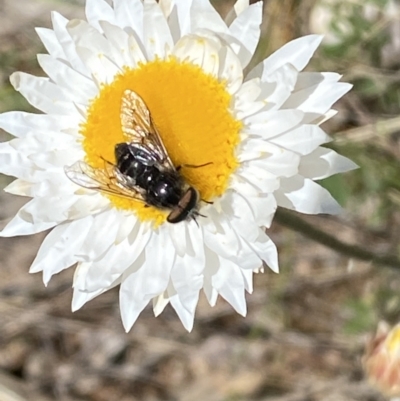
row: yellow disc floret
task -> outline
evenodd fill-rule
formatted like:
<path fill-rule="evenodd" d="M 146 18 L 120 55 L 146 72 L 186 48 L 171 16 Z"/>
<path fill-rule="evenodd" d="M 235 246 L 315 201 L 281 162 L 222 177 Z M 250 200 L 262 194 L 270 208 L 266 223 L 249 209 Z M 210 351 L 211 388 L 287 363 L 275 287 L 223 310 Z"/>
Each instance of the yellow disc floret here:
<path fill-rule="evenodd" d="M 102 87 L 98 96 L 90 103 L 86 122 L 82 125 L 83 147 L 86 153 L 86 162 L 94 168 L 104 168 L 104 159 L 115 163 L 114 149 L 116 144 L 126 141 L 121 129 L 120 113 L 123 92 L 128 88 L 140 95 L 145 102 L 172 161 L 175 166 L 211 164 L 197 168 L 183 167 L 180 171 L 187 183 L 198 190 L 202 199 L 208 201 L 223 194 L 227 187 L 229 178 L 238 164 L 235 154 L 235 149 L 239 141 L 241 123 L 233 117 L 229 110 L 231 95 L 226 91 L 224 83 L 207 74 L 199 67 L 189 63 L 183 63 L 173 58 L 166 60 L 156 60 L 141 65 L 135 69 L 127 69 L 115 77 L 112 83 Z M 107 195 L 114 205 L 120 209 L 133 210 L 143 220 L 154 220 L 160 223 L 165 220 L 166 213 L 151 207 L 144 207 L 144 203 L 115 196 Z"/>

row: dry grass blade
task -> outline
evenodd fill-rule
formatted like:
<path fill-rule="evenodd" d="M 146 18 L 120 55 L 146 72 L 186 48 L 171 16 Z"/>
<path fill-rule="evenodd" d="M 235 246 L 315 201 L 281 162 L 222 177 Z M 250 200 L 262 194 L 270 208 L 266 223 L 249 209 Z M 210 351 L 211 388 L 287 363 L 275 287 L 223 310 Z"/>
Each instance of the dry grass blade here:
<path fill-rule="evenodd" d="M 396 117 L 390 119 L 382 120 L 372 124 L 365 125 L 361 127 L 354 128 L 343 131 L 338 132 L 335 136 L 335 143 L 342 144 L 348 142 L 359 143 L 363 143 L 369 141 L 381 141 L 379 140 L 387 141 L 389 136 L 400 132 L 400 117 Z"/>

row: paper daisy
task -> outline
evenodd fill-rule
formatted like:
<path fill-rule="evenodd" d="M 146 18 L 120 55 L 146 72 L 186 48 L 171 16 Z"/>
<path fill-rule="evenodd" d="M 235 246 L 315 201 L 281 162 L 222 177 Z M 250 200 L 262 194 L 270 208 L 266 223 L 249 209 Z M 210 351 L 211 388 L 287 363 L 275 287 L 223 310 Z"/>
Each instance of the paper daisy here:
<path fill-rule="evenodd" d="M 86 20 L 68 20 L 57 13 L 52 14 L 53 29 L 36 29 L 49 54 L 38 56 L 40 65 L 48 77 L 37 77 L 19 72 L 12 75 L 11 83 L 41 114 L 11 112 L 0 115 L 0 127 L 17 137 L 0 147 L 0 172 L 18 178 L 6 188 L 7 192 L 32 198 L 2 231 L 1 236 L 28 235 L 53 228 L 44 241 L 31 268 L 31 272 L 43 272 L 45 285 L 56 273 L 76 264 L 73 288 L 72 310 L 77 310 L 90 300 L 115 286 L 120 286 L 120 309 L 125 330 L 130 329 L 150 300 L 157 316 L 170 302 L 187 330 L 192 329 L 199 294 L 202 289 L 212 307 L 220 294 L 242 315 L 246 314 L 245 292 L 252 292 L 253 273 L 261 270 L 264 263 L 278 272 L 277 249 L 264 230 L 270 226 L 277 205 L 305 213 L 336 213 L 339 209 L 337 203 L 315 180 L 352 169 L 355 164 L 331 150 L 319 146 L 330 139 L 317 125 L 333 115 L 331 105 L 351 88 L 349 84 L 339 82 L 339 74 L 302 72 L 321 41 L 321 36 L 311 35 L 289 43 L 265 60 L 245 77 L 243 73 L 255 50 L 260 34 L 262 4 L 239 0 L 225 22 L 207 0 L 125 0 L 114 0 L 112 6 L 103 0 L 86 0 Z M 152 183 L 169 181 L 164 176 L 171 171 L 180 179 L 175 197 L 168 205 L 157 198 L 162 192 L 159 188 L 150 196 L 143 175 Z M 153 147 L 157 134 L 162 142 Z M 168 158 L 159 153 L 163 147 Z"/>

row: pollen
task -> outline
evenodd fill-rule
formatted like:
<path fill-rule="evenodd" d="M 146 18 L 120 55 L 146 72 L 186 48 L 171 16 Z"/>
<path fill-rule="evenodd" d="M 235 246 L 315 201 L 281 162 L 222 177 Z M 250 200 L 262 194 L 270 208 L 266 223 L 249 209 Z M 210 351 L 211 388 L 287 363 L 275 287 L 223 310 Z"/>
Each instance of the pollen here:
<path fill-rule="evenodd" d="M 104 168 L 104 160 L 115 163 L 114 149 L 116 144 L 126 141 L 121 128 L 121 100 L 125 90 L 129 89 L 140 95 L 146 104 L 167 151 L 175 167 L 181 166 L 180 172 L 188 184 L 196 188 L 199 192 L 202 200 L 209 202 L 225 193 L 230 177 L 238 165 L 235 151 L 240 139 L 239 134 L 243 124 L 234 118 L 230 110 L 231 96 L 226 90 L 225 83 L 206 73 L 199 67 L 187 62 L 181 62 L 174 58 L 166 60 L 157 59 L 133 69 L 126 69 L 114 78 L 113 82 L 102 87 L 97 97 L 93 99 L 89 107 L 86 122 L 80 127 L 83 138 L 83 148 L 86 153 L 86 162 L 96 168 Z M 134 211 L 143 221 L 152 220 L 158 224 L 164 222 L 169 212 L 150 207 L 142 202 L 105 194 L 118 209 Z"/>

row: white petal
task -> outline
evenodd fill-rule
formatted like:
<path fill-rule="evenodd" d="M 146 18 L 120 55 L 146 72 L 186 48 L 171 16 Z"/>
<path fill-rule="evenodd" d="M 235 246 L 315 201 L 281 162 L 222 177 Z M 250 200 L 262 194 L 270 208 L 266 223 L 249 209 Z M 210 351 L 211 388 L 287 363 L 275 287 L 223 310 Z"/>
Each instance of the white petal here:
<path fill-rule="evenodd" d="M 88 69 L 99 83 L 107 82 L 111 82 L 115 74 L 119 71 L 118 67 L 123 68 L 123 60 L 119 52 L 113 48 L 104 36 L 98 31 L 84 21 L 78 20 L 71 20 L 67 25 L 67 29 L 75 43 L 77 53 Z"/>
<path fill-rule="evenodd" d="M 78 115 L 73 116 L 63 115 L 58 115 L 36 114 L 16 111 L 6 112 L 7 113 L 0 114 L 0 128 L 1 128 L 15 136 L 20 137 L 25 137 L 28 132 L 37 131 L 42 133 L 45 131 L 61 131 L 71 127 L 78 126 L 80 122 Z"/>
<path fill-rule="evenodd" d="M 301 110 L 292 109 L 290 110 L 284 110 L 260 112 L 253 116 L 248 117 L 243 121 L 246 125 L 245 132 L 259 136 L 264 140 L 270 139 L 294 128 L 303 120 L 304 114 Z"/>
<path fill-rule="evenodd" d="M 142 283 L 138 277 L 139 285 L 138 290 L 140 287 L 142 295 L 148 299 L 150 299 L 165 291 L 168 285 L 171 272 L 175 259 L 175 252 L 167 230 L 160 228 L 158 232 L 154 232 L 150 240 L 145 249 L 145 254 L 146 260 L 143 269 Z M 161 253 L 160 250 L 164 250 Z"/>
<path fill-rule="evenodd" d="M 159 316 L 164 310 L 167 305 L 168 305 L 170 301 L 169 300 L 167 291 L 165 291 L 157 297 L 154 297 L 153 300 L 153 310 L 155 317 Z"/>
<path fill-rule="evenodd" d="M 175 252 L 166 229 L 161 228 L 152 233 L 150 240 L 144 250 L 144 260 L 141 267 L 128 276 L 127 281 L 131 284 L 123 284 L 124 290 L 121 286 L 121 290 L 126 292 L 125 296 L 137 300 L 145 299 L 147 302 L 151 299 L 159 295 L 167 289 L 171 271 L 175 258 Z"/>
<path fill-rule="evenodd" d="M 324 81 L 322 83 L 293 93 L 283 106 L 285 108 L 296 108 L 305 112 L 311 113 L 322 114 L 326 113 L 336 101 L 340 98 L 352 88 L 351 84 L 339 82 L 340 83 Z"/>
<path fill-rule="evenodd" d="M 262 260 L 264 260 L 269 267 L 276 273 L 280 272 L 279 271 L 278 257 L 278 253 L 275 245 L 272 240 L 268 237 L 262 229 L 259 229 L 259 235 L 258 240 L 250 245 Z"/>
<path fill-rule="evenodd" d="M 181 37 L 182 36 L 181 31 L 181 22 L 179 19 L 179 15 L 178 10 L 176 4 L 173 4 L 172 8 L 167 18 L 167 21 L 173 42 L 174 43 L 176 43 Z M 185 4 L 186 6 L 188 2 L 192 0 L 188 0 Z M 164 0 L 168 2 L 172 0 Z M 187 20 L 191 20 L 188 17 Z"/>
<path fill-rule="evenodd" d="M 141 0 L 113 0 L 116 19 L 119 26 L 123 28 L 128 28 L 136 34 L 139 39 L 143 39 L 143 5 Z"/>
<path fill-rule="evenodd" d="M 256 241 L 259 235 L 259 226 L 269 226 L 277 207 L 275 199 L 271 194 L 260 194 L 257 196 L 244 196 L 238 193 L 232 193 L 230 197 L 226 196 L 231 203 L 233 210 L 234 218 L 232 221 L 232 225 L 238 234 L 249 243 Z"/>
<path fill-rule="evenodd" d="M 243 68 L 247 66 L 254 53 L 260 37 L 260 26 L 262 19 L 262 2 L 258 2 L 246 8 L 233 22 L 230 26 L 229 29 L 232 35 L 244 45 L 240 50 L 239 57 L 242 62 L 242 66 Z"/>
<path fill-rule="evenodd" d="M 47 236 L 43 242 L 30 269 L 31 274 L 43 271 L 43 282 L 47 285 L 52 276 L 73 265 L 77 261 L 76 254 L 79 250 L 88 233 L 92 223 L 92 217 L 90 216 L 83 219 L 61 224 L 54 228 Z"/>
<path fill-rule="evenodd" d="M 163 59 L 170 55 L 174 45 L 169 27 L 164 15 L 159 5 L 153 0 L 145 0 L 144 5 L 144 22 L 143 43 L 147 53 L 147 57 L 149 61 L 158 58 Z"/>
<path fill-rule="evenodd" d="M 125 31 L 118 27 L 107 22 L 104 21 L 100 23 L 106 37 L 109 41 L 112 46 L 119 52 L 120 56 L 123 61 L 123 65 L 129 67 L 137 67 L 139 63 L 145 63 L 146 59 L 139 45 L 134 37 L 129 35 Z"/>
<path fill-rule="evenodd" d="M 159 0 L 159 5 L 166 19 L 168 19 L 172 11 L 174 5 L 174 1 L 172 0 Z"/>
<path fill-rule="evenodd" d="M 264 143 L 263 146 L 270 145 L 264 148 L 269 155 L 263 157 L 255 160 L 250 161 L 248 167 L 250 169 L 254 169 L 254 174 L 257 174 L 256 168 L 267 171 L 278 176 L 283 177 L 290 177 L 298 172 L 298 168 L 300 161 L 300 156 L 292 151 L 288 151 L 282 148 L 276 146 L 270 143 Z M 262 178 L 262 170 L 258 173 Z"/>
<path fill-rule="evenodd" d="M 65 58 L 74 69 L 79 72 L 85 75 L 89 76 L 88 72 L 86 68 L 79 57 L 76 51 L 75 45 L 71 37 L 66 28 L 67 24 L 69 21 L 57 12 L 52 12 L 51 16 L 53 25 L 53 28 L 58 41 L 63 49 L 65 56 Z"/>
<path fill-rule="evenodd" d="M 275 144 L 282 147 L 298 153 L 302 155 L 306 155 L 310 153 L 316 149 L 321 144 L 329 142 L 331 139 L 319 126 L 315 125 L 310 125 L 304 124 L 299 127 L 271 139 L 270 141 Z"/>
<path fill-rule="evenodd" d="M 217 290 L 213 287 L 212 282 L 212 278 L 217 271 L 220 265 L 220 261 L 218 255 L 213 251 L 205 247 L 206 264 L 204 272 L 204 278 L 203 289 L 209 303 L 213 307 L 215 306 L 218 298 L 218 294 Z"/>
<path fill-rule="evenodd" d="M 58 149 L 69 150 L 73 153 L 82 149 L 77 146 L 75 138 L 67 134 L 60 132 L 47 132 L 37 133 L 30 132 L 23 138 L 16 138 L 8 142 L 11 147 L 23 154 L 30 157 L 34 154 L 42 152 L 58 150 Z"/>
<path fill-rule="evenodd" d="M 77 194 L 79 195 L 74 194 L 73 198 L 73 202 L 70 206 L 69 209 L 64 212 L 66 219 L 70 220 L 82 218 L 89 215 L 93 215 L 102 212 L 108 208 L 110 203 L 108 199 L 103 196 L 99 193 L 95 193 L 90 195 L 82 195 L 82 193 Z"/>
<path fill-rule="evenodd" d="M 299 173 L 305 177 L 317 180 L 325 178 L 335 174 L 352 170 L 358 168 L 356 164 L 347 158 L 337 154 L 335 151 L 320 147 L 313 152 L 302 158 L 299 168 Z"/>
<path fill-rule="evenodd" d="M 332 110 L 328 110 L 323 116 L 319 115 L 313 115 L 315 116 L 314 118 L 309 120 L 308 122 L 320 125 L 327 121 L 331 118 L 335 116 L 338 112 L 337 110 L 331 109 Z M 305 121 L 304 121 L 305 123 L 307 122 Z"/>
<path fill-rule="evenodd" d="M 116 64 L 115 64 L 107 57 L 101 53 L 98 53 L 86 48 L 82 47 L 77 47 L 77 52 L 87 68 L 90 72 L 95 80 L 96 83 L 99 87 L 103 84 L 111 83 L 116 75 L 121 71 Z"/>
<path fill-rule="evenodd" d="M 235 53 L 229 48 L 229 47 L 225 46 L 220 49 L 219 54 L 219 60 L 220 62 L 218 75 L 220 81 L 224 81 L 226 84 L 226 89 L 229 93 L 233 94 L 237 92 L 240 88 L 243 82 L 243 71 L 239 60 Z"/>
<path fill-rule="evenodd" d="M 120 59 L 115 60 L 115 58 L 119 56 L 118 52 L 115 52 L 114 49 L 103 35 L 89 24 L 84 21 L 75 19 L 68 22 L 66 28 L 74 42 L 76 47 L 81 47 L 86 48 L 92 51 L 92 52 L 101 54 L 113 60 L 116 64 L 120 65 L 121 61 Z"/>
<path fill-rule="evenodd" d="M 205 28 L 215 32 L 219 32 L 228 33 L 228 28 L 225 23 L 217 12 L 208 0 L 197 0 L 192 3 L 190 11 L 191 28 L 193 33 L 194 32 L 199 29 Z"/>
<path fill-rule="evenodd" d="M 75 288 L 73 290 L 73 294 L 71 308 L 72 312 L 75 312 L 81 308 L 88 302 L 92 300 L 103 293 L 111 289 L 111 287 L 109 288 L 105 288 L 92 293 L 84 292 L 81 291 Z M 119 284 L 114 284 L 117 285 Z"/>
<path fill-rule="evenodd" d="M 73 95 L 72 100 L 86 106 L 90 99 L 94 98 L 98 93 L 98 89 L 92 80 L 81 74 L 65 64 L 49 55 L 44 55 L 38 54 L 38 61 L 42 69 L 49 77 L 52 81 L 61 87 L 70 90 Z M 72 87 L 74 91 L 71 91 Z"/>
<path fill-rule="evenodd" d="M 21 179 L 15 179 L 15 180 L 5 187 L 3 190 L 8 193 L 16 195 L 25 196 L 31 196 L 31 189 L 34 184 L 31 183 Z M 46 186 L 47 182 L 45 182 Z"/>
<path fill-rule="evenodd" d="M 333 198 L 328 191 L 310 179 L 305 179 L 301 176 L 298 175 L 290 178 L 283 178 L 281 181 L 281 187 L 275 194 L 278 205 L 287 208 L 292 209 L 305 214 L 318 214 L 322 213 L 333 214 L 337 214 L 342 210 L 338 204 Z"/>
<path fill-rule="evenodd" d="M 202 230 L 193 223 L 186 224 L 188 232 L 186 246 L 186 254 L 182 257 L 176 256 L 175 262 L 171 272 L 171 279 L 173 286 L 177 292 L 180 299 L 183 305 L 189 304 L 190 309 L 192 305 L 193 299 L 201 288 L 203 283 L 203 273 L 205 262 L 204 243 Z M 190 265 L 190 269 L 186 268 Z"/>
<path fill-rule="evenodd" d="M 229 302 L 238 313 L 245 316 L 247 311 L 245 297 L 244 279 L 238 266 L 230 261 L 220 258 L 220 265 L 218 271 L 212 278 L 212 285 L 225 300 Z"/>
<path fill-rule="evenodd" d="M 226 219 L 222 219 L 215 209 L 212 208 L 208 210 L 208 214 L 207 216 L 210 222 L 204 231 L 204 242 L 206 246 L 217 254 L 228 259 L 231 255 L 233 249 L 237 249 L 239 245 L 239 240 L 237 235 L 234 230 L 232 230 L 229 224 Z"/>
<path fill-rule="evenodd" d="M 250 1 L 248 0 L 238 0 L 235 2 L 234 9 L 237 15 L 239 15 L 249 7 L 250 3 Z"/>
<path fill-rule="evenodd" d="M 55 58 L 60 59 L 65 59 L 66 57 L 64 51 L 57 38 L 54 31 L 50 29 L 46 28 L 35 28 L 36 31 L 39 37 L 49 54 Z"/>
<path fill-rule="evenodd" d="M 263 168 L 251 164 L 245 168 L 240 168 L 237 170 L 235 180 L 232 179 L 231 187 L 238 191 L 241 194 L 247 196 L 256 196 L 260 193 L 270 193 L 274 191 L 279 188 L 279 179 L 276 174 L 271 173 Z M 253 187 L 254 191 L 246 187 L 245 183 L 250 183 Z M 242 183 L 239 181 L 243 181 Z"/>
<path fill-rule="evenodd" d="M 275 83 L 275 88 L 265 99 L 269 110 L 276 110 L 282 107 L 282 106 L 290 97 L 297 80 L 298 72 L 291 64 L 286 64 L 280 68 L 276 70 L 270 75 L 266 77 L 262 77 L 263 82 L 262 85 L 263 90 L 268 91 L 271 87 L 271 83 Z"/>
<path fill-rule="evenodd" d="M 141 295 L 142 290 L 137 284 L 138 280 L 136 275 L 133 273 L 128 277 L 124 276 L 121 283 L 119 296 L 121 317 L 125 330 L 128 332 L 136 321 L 139 315 L 149 302 L 148 298 L 144 299 Z M 134 267 L 138 271 L 143 271 L 142 266 L 144 262 L 144 253 L 142 257 L 137 260 Z M 138 292 L 135 295 L 134 291 Z"/>
<path fill-rule="evenodd" d="M 299 72 L 295 88 L 295 92 L 319 84 L 324 81 L 327 82 L 338 82 L 342 76 L 340 74 L 329 72 L 320 73 L 318 72 L 310 72 L 306 71 L 306 72 Z"/>
<path fill-rule="evenodd" d="M 80 250 L 80 261 L 83 261 L 87 262 L 98 259 L 100 255 L 107 251 L 114 242 L 119 228 L 119 223 L 122 217 L 119 211 L 115 209 L 107 210 L 95 216 L 89 233 L 86 240 L 83 244 Z"/>
<path fill-rule="evenodd" d="M 121 285 L 120 293 L 121 315 L 125 329 L 129 330 L 141 311 L 151 299 L 164 292 L 168 285 L 171 270 L 175 257 L 175 253 L 167 231 L 161 227 L 158 231 L 153 231 L 151 238 L 145 249 L 142 260 L 138 259 L 132 267 L 124 275 L 124 279 Z M 165 250 L 160 253 L 160 249 Z"/>
<path fill-rule="evenodd" d="M 229 26 L 235 20 L 237 16 L 241 14 L 250 4 L 249 0 L 237 0 L 231 10 L 228 14 L 225 19 L 225 23 Z"/>
<path fill-rule="evenodd" d="M 79 153 L 74 152 L 74 149 L 67 148 L 67 150 L 61 146 L 57 149 L 48 151 L 44 151 L 29 155 L 29 159 L 33 162 L 37 168 L 49 171 L 55 167 L 59 167 L 60 169 L 59 173 L 62 174 L 62 170 L 65 165 L 70 165 L 75 161 L 77 157 L 84 157 L 83 150 Z"/>
<path fill-rule="evenodd" d="M 259 96 L 261 92 L 260 82 L 260 78 L 253 78 L 255 79 L 248 80 L 242 84 L 241 88 L 238 91 L 235 96 L 238 104 L 242 104 L 243 103 L 244 105 L 249 102 L 254 102 Z"/>
<path fill-rule="evenodd" d="M 65 176 L 62 171 L 55 166 L 48 166 L 46 158 L 52 152 L 46 152 L 46 148 L 51 147 L 51 141 L 37 140 L 32 134 L 22 139 L 18 138 L 11 141 L 0 144 L 0 171 L 4 174 L 18 177 L 30 182 L 38 182 L 44 179 L 49 179 L 54 171 L 62 174 L 61 180 Z M 74 155 L 74 148 L 67 148 L 66 156 L 65 160 L 68 160 L 70 155 Z M 38 167 L 37 162 L 46 164 L 48 168 L 44 170 Z M 43 146 L 43 152 L 40 152 L 40 146 Z M 43 163 L 40 162 L 42 157 Z M 43 135 L 42 139 L 46 138 Z"/>
<path fill-rule="evenodd" d="M 23 95 L 32 106 L 48 114 L 75 115 L 77 114 L 77 110 L 71 100 L 71 95 L 70 91 L 65 90 L 52 83 L 47 78 L 31 76 L 33 75 L 20 72 L 16 72 L 11 75 L 10 80 L 14 88 Z"/>
<path fill-rule="evenodd" d="M 32 220 L 28 214 L 27 216 L 22 208 L 6 226 L 0 233 L 0 237 L 10 237 L 35 234 L 49 229 L 57 225 L 57 222 L 32 221 Z"/>
<path fill-rule="evenodd" d="M 247 292 L 251 294 L 253 291 L 253 275 L 254 275 L 253 271 L 244 269 L 241 269 L 241 272 L 243 276 L 245 288 Z"/>
<path fill-rule="evenodd" d="M 128 239 L 117 245 L 111 247 L 108 251 L 94 262 L 88 260 L 88 266 L 86 274 L 75 280 L 74 286 L 81 291 L 92 292 L 96 291 L 103 287 L 107 287 L 124 273 L 127 268 L 133 265 L 142 253 L 151 236 L 150 232 L 145 233 L 145 226 L 138 222 L 135 228 L 138 238 L 133 244 Z M 82 256 L 79 257 L 82 261 Z"/>
<path fill-rule="evenodd" d="M 268 75 L 277 69 L 288 63 L 291 64 L 299 71 L 303 70 L 310 60 L 315 51 L 321 42 L 323 36 L 317 35 L 310 35 L 298 38 L 286 44 L 270 56 L 262 63 L 263 67 L 263 76 Z"/>
<path fill-rule="evenodd" d="M 173 291 L 169 290 L 168 293 L 170 302 L 172 307 L 173 307 L 181 321 L 186 330 L 190 332 L 193 328 L 195 312 L 195 308 L 197 304 L 198 300 L 198 293 L 197 294 L 197 298 L 193 297 L 192 306 L 190 309 L 186 306 L 186 308 L 182 303 L 180 297 Z"/>
<path fill-rule="evenodd" d="M 190 17 L 193 0 L 174 0 L 175 4 L 176 5 L 174 9 L 176 10 L 177 18 L 179 26 L 179 37 L 183 37 L 188 33 L 193 31 L 191 24 L 191 17 Z"/>
<path fill-rule="evenodd" d="M 34 197 L 36 196 L 40 197 L 51 196 L 58 189 L 54 185 L 51 179 L 47 179 L 36 182 L 33 183 L 22 179 L 16 179 L 6 187 L 4 189 L 5 192 L 10 193 L 15 195 L 24 196 Z"/>
<path fill-rule="evenodd" d="M 57 194 L 53 195 L 55 196 L 43 198 L 34 198 L 23 207 L 19 212 L 23 216 L 26 221 L 34 223 L 48 222 L 49 223 L 60 223 L 68 219 L 68 213 L 72 205 L 77 200 L 72 196 L 62 197 Z"/>
<path fill-rule="evenodd" d="M 261 80 L 261 85 L 262 92 L 258 98 L 264 100 L 266 108 L 269 110 L 278 110 L 290 96 L 296 84 L 298 73 L 297 69 L 292 64 L 285 64 L 268 75 L 250 73 L 246 76 L 246 80 L 251 80 L 256 79 Z"/>
<path fill-rule="evenodd" d="M 273 82 L 282 83 L 292 91 L 295 87 L 299 74 L 297 69 L 290 63 L 287 63 L 270 73 L 262 76 L 261 80 L 267 82 Z M 270 100 L 269 98 L 268 96 L 268 100 Z"/>
<path fill-rule="evenodd" d="M 251 200 L 234 191 L 229 191 L 224 197 L 224 202 L 228 203 L 226 208 L 223 202 L 224 213 L 228 213 L 232 215 L 232 224 L 236 231 L 242 238 L 246 238 L 248 241 L 252 242 L 256 240 L 258 236 L 258 225 L 253 223 L 253 221 L 257 221 L 253 210 L 251 206 Z M 229 213 L 228 206 L 232 208 L 232 211 Z"/>
<path fill-rule="evenodd" d="M 87 269 L 87 273 L 83 279 L 77 280 L 74 284 L 75 288 L 81 291 L 92 293 L 111 286 L 113 282 L 121 277 L 123 273 L 135 260 L 130 251 L 131 247 L 126 239 L 125 241 L 107 250 L 105 254 L 101 256 L 98 260 L 91 262 L 87 262 L 88 267 Z"/>
<path fill-rule="evenodd" d="M 239 248 L 233 254 L 229 259 L 242 269 L 253 270 L 259 267 L 262 263 L 259 257 L 254 252 L 250 246 L 246 238 L 237 231 L 239 239 Z M 236 228 L 232 222 L 232 228 Z"/>
<path fill-rule="evenodd" d="M 137 219 L 136 225 L 130 233 L 128 237 L 128 241 L 131 246 L 131 256 L 134 261 L 140 256 L 150 240 L 152 236 L 152 231 L 148 229 L 148 225 L 141 223 L 139 219 Z"/>
<path fill-rule="evenodd" d="M 186 224 L 169 224 L 167 228 L 168 228 L 170 234 L 169 234 L 173 243 L 176 252 L 179 257 L 183 257 L 186 253 L 187 245 L 186 247 L 187 239 Z"/>
<path fill-rule="evenodd" d="M 34 169 L 33 163 L 29 160 L 28 156 L 19 152 L 12 146 L 11 147 L 11 142 L 5 142 L 0 144 L 0 173 L 25 179 L 30 180 L 35 172 Z"/>
<path fill-rule="evenodd" d="M 219 51 L 221 46 L 217 41 L 195 35 L 187 35 L 182 38 L 176 43 L 173 53 L 177 58 L 183 62 L 189 62 L 199 66 L 207 73 L 218 77 L 219 67 Z"/>
<path fill-rule="evenodd" d="M 260 190 L 260 189 L 255 186 L 250 182 L 247 181 L 245 177 L 240 177 L 235 174 L 231 178 L 229 188 L 235 191 L 240 194 L 245 198 L 249 196 L 258 196 L 261 191 Z M 279 188 L 279 181 L 275 176 L 276 184 L 276 189 Z M 275 177 L 269 177 L 272 179 Z"/>
<path fill-rule="evenodd" d="M 104 0 L 86 0 L 85 14 L 87 19 L 90 24 L 100 31 L 102 31 L 98 21 L 107 21 L 113 24 L 117 23 L 116 22 L 113 8 Z"/>
<path fill-rule="evenodd" d="M 138 219 L 135 215 L 131 214 L 126 214 L 120 223 L 116 237 L 115 242 L 117 244 L 118 244 L 126 239 L 134 229 L 134 228 L 138 223 Z"/>
<path fill-rule="evenodd" d="M 265 107 L 267 101 L 263 100 L 259 100 L 259 96 L 261 93 L 260 78 L 254 78 L 244 82 L 239 89 L 235 94 L 232 101 L 233 105 L 230 107 L 234 110 L 235 114 L 239 120 L 243 120 L 247 117 L 252 115 L 258 112 Z"/>
<path fill-rule="evenodd" d="M 213 233 L 217 244 L 210 245 L 207 238 L 205 242 L 210 249 L 214 248 L 214 252 L 218 253 L 218 255 L 225 254 L 224 259 L 228 259 L 237 265 L 243 268 L 250 269 L 252 270 L 260 266 L 261 262 L 259 258 L 250 248 L 246 238 L 240 232 L 236 232 L 234 228 L 239 227 L 234 225 L 235 221 L 230 217 L 229 223 L 222 220 L 215 223 L 216 229 L 217 231 Z M 224 236 L 230 240 L 230 243 L 224 242 L 223 239 Z M 228 208 L 224 207 L 224 212 L 230 214 Z M 210 211 L 208 213 L 208 217 L 212 217 Z M 258 226 L 256 229 L 258 234 Z M 213 237 L 211 233 L 210 238 Z"/>
<path fill-rule="evenodd" d="M 93 292 L 84 292 L 73 286 L 72 311 L 74 312 L 81 308 L 83 305 L 96 297 L 101 294 L 120 284 L 121 280 L 117 280 L 108 287 L 103 288 Z M 84 279 L 84 277 L 87 273 L 88 267 L 89 269 L 89 264 L 83 263 L 79 263 L 75 271 L 74 277 L 74 281 Z"/>

